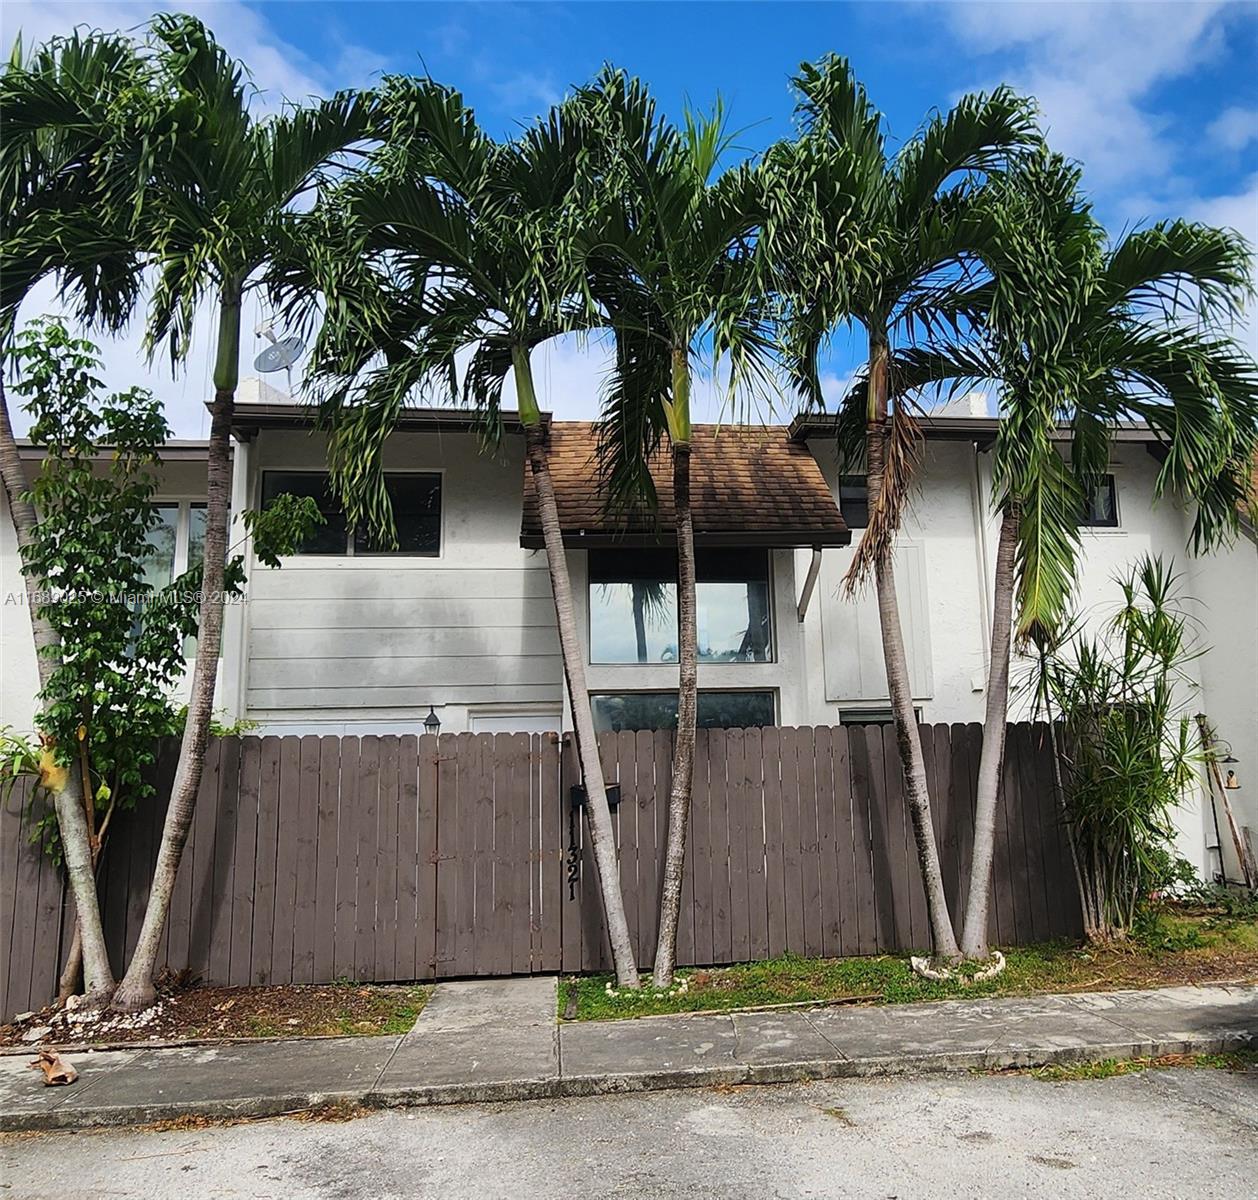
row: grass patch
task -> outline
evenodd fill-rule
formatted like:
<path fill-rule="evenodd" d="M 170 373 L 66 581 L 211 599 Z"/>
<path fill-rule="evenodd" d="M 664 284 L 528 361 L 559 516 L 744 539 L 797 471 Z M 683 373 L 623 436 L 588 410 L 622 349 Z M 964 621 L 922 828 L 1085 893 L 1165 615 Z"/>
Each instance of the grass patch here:
<path fill-rule="evenodd" d="M 629 1018 L 666 1013 L 764 1008 L 777 1005 L 839 1002 L 902 1003 L 968 997 L 1007 996 L 1209 982 L 1221 979 L 1258 979 L 1258 920 L 1230 918 L 1214 912 L 1166 907 L 1157 910 L 1123 943 L 1103 948 L 1062 941 L 1005 950 L 1006 971 L 991 980 L 928 981 L 911 973 L 906 955 L 827 959 L 788 956 L 764 962 L 678 972 L 685 985 L 660 994 L 647 986 L 638 992 L 609 993 L 612 975 L 572 978 L 561 982 L 558 1011 L 577 1020 Z"/>
<path fill-rule="evenodd" d="M 1240 1049 L 1220 1054 L 1168 1055 L 1154 1058 L 1144 1057 L 1124 1060 L 1108 1059 L 1090 1063 L 1066 1064 L 1049 1064 L 1027 1072 L 1036 1079 L 1051 1082 L 1060 1082 L 1104 1079 L 1140 1073 L 1147 1070 L 1175 1068 L 1218 1069 L 1232 1071 L 1248 1071 L 1258 1068 L 1258 1050 Z"/>

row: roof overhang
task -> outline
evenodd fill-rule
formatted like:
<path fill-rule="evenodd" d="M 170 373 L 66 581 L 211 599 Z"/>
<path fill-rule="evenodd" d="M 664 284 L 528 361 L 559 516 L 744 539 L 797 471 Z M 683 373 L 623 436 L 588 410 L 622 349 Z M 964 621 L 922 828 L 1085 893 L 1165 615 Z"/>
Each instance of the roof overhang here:
<path fill-rule="evenodd" d="M 694 532 L 694 541 L 697 548 L 735 548 L 780 549 L 837 547 L 848 546 L 852 540 L 850 531 L 784 530 Z M 603 530 L 564 530 L 563 544 L 569 549 L 651 549 L 670 548 L 675 545 L 675 535 L 670 531 L 653 532 L 618 532 Z M 523 529 L 520 538 L 520 546 L 527 549 L 544 549 L 544 539 L 540 530 Z"/>
<path fill-rule="evenodd" d="M 927 413 L 917 418 L 917 425 L 926 439 L 931 441 L 972 442 L 984 450 L 993 445 L 1000 429 L 1001 421 L 994 417 L 984 417 L 944 415 L 933 416 Z M 795 418 L 789 427 L 791 441 L 802 442 L 812 438 L 834 437 L 836 420 L 834 416 L 801 415 Z M 1111 431 L 1112 439 L 1118 442 L 1159 443 L 1158 435 L 1146 425 L 1130 423 L 1120 425 Z M 1069 426 L 1058 426 L 1055 439 L 1066 443 L 1072 438 Z"/>
<path fill-rule="evenodd" d="M 250 441 L 262 430 L 300 430 L 313 431 L 318 425 L 317 406 L 292 403 L 242 403 L 235 406 L 232 422 L 232 435 L 241 441 Z M 403 410 L 394 421 L 393 428 L 396 432 L 427 433 L 481 433 L 484 421 L 475 412 L 463 409 L 445 408 L 412 408 Z M 516 410 L 503 410 L 500 414 L 503 432 L 509 434 L 521 434 L 524 428 Z"/>

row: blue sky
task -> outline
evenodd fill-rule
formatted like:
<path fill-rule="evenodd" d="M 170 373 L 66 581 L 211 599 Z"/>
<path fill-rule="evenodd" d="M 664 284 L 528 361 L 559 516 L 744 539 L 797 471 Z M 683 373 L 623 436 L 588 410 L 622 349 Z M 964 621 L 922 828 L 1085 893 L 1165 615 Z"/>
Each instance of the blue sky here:
<path fill-rule="evenodd" d="M 947 106 L 966 90 L 1007 82 L 1037 97 L 1054 146 L 1084 163 L 1086 186 L 1111 228 L 1182 215 L 1233 226 L 1258 239 L 1258 4 L 1194 3 L 597 3 L 461 3 L 224 1 L 170 5 L 199 13 L 247 64 L 269 102 L 368 83 L 381 72 L 424 70 L 462 89 L 488 129 L 506 135 L 609 60 L 648 80 L 666 111 L 679 116 L 685 104 L 706 108 L 720 92 L 750 154 L 791 130 L 790 75 L 801 61 L 835 50 L 850 57 L 897 136 L 909 136 L 930 108 Z M 208 380 L 208 327 L 182 378 L 142 366 L 136 330 L 105 350 L 109 384 L 146 383 L 165 398 L 178 434 L 197 437 L 204 429 L 201 405 Z M 82 23 L 108 29 L 134 27 L 161 4 L 120 2 L 55 3 L 8 0 L 0 20 L 6 48 L 20 28 L 28 44 Z M 564 344 L 544 355 L 540 371 L 561 416 L 592 415 L 604 359 L 601 347 Z M 832 364 L 835 387 L 857 365 L 856 349 L 839 345 Z"/>

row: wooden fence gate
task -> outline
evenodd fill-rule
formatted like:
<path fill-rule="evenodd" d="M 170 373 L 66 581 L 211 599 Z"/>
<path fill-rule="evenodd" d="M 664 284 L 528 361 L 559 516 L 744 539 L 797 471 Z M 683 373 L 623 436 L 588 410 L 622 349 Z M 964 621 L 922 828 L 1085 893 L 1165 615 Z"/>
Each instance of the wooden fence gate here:
<path fill-rule="evenodd" d="M 572 747 L 547 734 L 448 734 L 413 736 L 242 737 L 213 740 L 165 936 L 162 961 L 216 984 L 315 983 L 343 979 L 384 981 L 605 969 L 611 965 L 592 857 L 571 789 L 579 781 Z M 878 726 L 700 730 L 679 942 L 681 964 L 718 964 L 777 956 L 871 954 L 929 947 L 924 898 L 892 730 Z M 998 819 L 991 934 L 1002 945 L 1078 934 L 1078 904 L 1051 788 L 1051 761 L 1042 726 L 1013 725 L 1009 739 Z M 28 836 L 32 816 L 18 788 L 0 816 L 0 1018 L 51 999 L 73 933 L 73 910 L 59 872 Z M 599 739 L 606 777 L 620 782 L 621 801 L 614 812 L 621 885 L 639 963 L 648 965 L 654 952 L 672 742 L 670 732 L 621 732 Z M 103 918 L 115 969 L 121 969 L 139 934 L 177 747 L 164 745 L 156 769 L 157 798 L 115 819 L 100 875 Z M 953 915 L 963 912 L 981 731 L 977 724 L 921 727 L 945 883 Z"/>

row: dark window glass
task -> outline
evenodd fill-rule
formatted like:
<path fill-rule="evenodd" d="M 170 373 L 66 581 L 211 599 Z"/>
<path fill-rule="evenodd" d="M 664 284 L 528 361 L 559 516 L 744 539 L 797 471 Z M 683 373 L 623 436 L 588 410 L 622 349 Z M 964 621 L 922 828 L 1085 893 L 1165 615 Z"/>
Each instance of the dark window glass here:
<path fill-rule="evenodd" d="M 677 661 L 676 559 L 670 551 L 590 551 L 590 633 L 592 663 L 665 663 Z M 768 553 L 731 550 L 701 550 L 696 554 L 698 651 L 701 662 L 765 662 L 773 660 Z"/>
<path fill-rule="evenodd" d="M 393 553 L 411 556 L 440 554 L 441 480 L 440 475 L 403 472 L 386 474 L 385 484 L 393 506 L 397 544 L 396 548 L 383 549 L 364 532 L 358 531 L 350 538 L 345 515 L 330 486 L 329 476 L 323 472 L 264 472 L 262 504 L 264 508 L 282 494 L 314 497 L 325 522 L 312 532 L 297 553 L 313 555 L 345 555 L 351 552 L 358 554 Z"/>
<path fill-rule="evenodd" d="M 863 709 L 848 709 L 840 710 L 839 717 L 839 725 L 891 725 L 894 721 L 894 716 L 890 708 L 865 708 Z M 920 723 L 921 717 L 921 709 L 914 708 L 915 717 Z"/>
<path fill-rule="evenodd" d="M 1086 527 L 1114 528 L 1118 526 L 1115 483 L 1113 475 L 1107 474 L 1101 477 L 1086 503 L 1080 525 Z"/>
<path fill-rule="evenodd" d="M 435 474 L 396 473 L 386 474 L 385 485 L 392 505 L 397 549 L 384 549 L 364 531 L 355 530 L 354 547 L 356 553 L 391 553 L 434 556 L 440 554 L 441 512 L 441 477 Z"/>
<path fill-rule="evenodd" d="M 862 475 L 842 475 L 839 481 L 839 507 L 845 523 L 851 529 L 865 528 L 868 524 L 869 507 L 866 477 Z"/>
<path fill-rule="evenodd" d="M 635 692 L 594 695 L 592 699 L 595 724 L 598 731 L 675 729 L 677 718 L 677 693 L 673 692 Z M 772 692 L 700 691 L 698 695 L 697 723 L 700 728 L 749 728 L 775 725 L 774 697 Z"/>
<path fill-rule="evenodd" d="M 297 551 L 304 555 L 345 555 L 347 551 L 347 531 L 345 515 L 332 493 L 328 475 L 322 472 L 265 472 L 263 476 L 262 508 L 266 508 L 282 494 L 314 498 L 325 521 L 313 530 Z"/>

